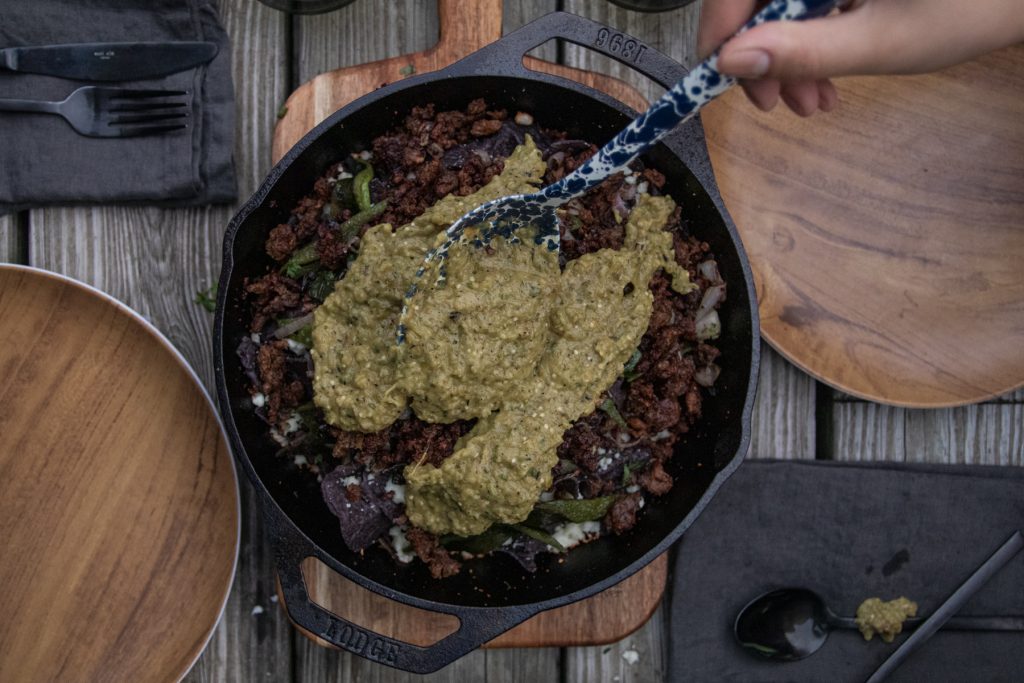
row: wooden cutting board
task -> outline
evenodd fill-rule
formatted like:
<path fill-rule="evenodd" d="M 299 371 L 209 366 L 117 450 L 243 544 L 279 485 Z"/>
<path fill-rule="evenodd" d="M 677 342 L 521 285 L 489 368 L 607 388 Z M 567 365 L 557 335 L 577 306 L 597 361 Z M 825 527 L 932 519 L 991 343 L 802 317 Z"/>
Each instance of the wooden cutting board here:
<path fill-rule="evenodd" d="M 1016 46 L 935 74 L 907 77 L 868 77 L 837 80 L 841 104 L 836 112 L 803 120 L 781 107 L 768 114 L 757 111 L 736 90 L 708 106 L 703 116 L 716 177 L 727 206 L 738 227 L 751 260 L 760 302 L 762 335 L 787 358 L 822 381 L 856 396 L 894 405 L 935 408 L 980 401 L 1024 386 L 1024 73 L 1024 46 Z"/>
<path fill-rule="evenodd" d="M 0 454 L 0 591 L 5 609 L 0 625 L 0 681 L 175 681 L 183 677 L 206 644 L 227 599 L 237 556 L 239 532 L 238 493 L 233 462 L 216 412 L 191 369 L 165 338 L 136 314 L 93 289 L 52 273 L 0 264 Z"/>
<path fill-rule="evenodd" d="M 322 73 L 297 88 L 286 101 L 283 114 L 275 127 L 272 152 L 275 164 L 307 132 L 333 112 L 368 92 L 411 75 L 440 69 L 502 37 L 502 0 L 476 0 L 469 2 L 454 0 L 438 0 L 440 32 L 439 42 L 428 50 Z M 607 93 L 638 111 L 646 110 L 648 104 L 638 90 L 618 79 L 526 56 L 524 63 L 528 68 L 575 80 Z"/>
<path fill-rule="evenodd" d="M 323 73 L 297 88 L 286 101 L 284 115 L 278 120 L 273 139 L 273 159 L 275 163 L 310 129 L 345 104 L 383 85 L 411 74 L 440 69 L 501 37 L 502 0 L 478 0 L 474 2 L 439 0 L 440 39 L 437 45 L 425 51 Z M 667 573 L 667 557 L 661 556 L 630 579 L 588 600 L 540 614 L 488 643 L 485 647 L 523 647 L 593 645 L 618 641 L 644 624 L 655 610 L 663 595 Z M 408 607 L 381 597 L 350 582 L 313 559 L 302 567 L 312 600 L 350 620 L 408 642 L 423 645 L 434 643 L 458 627 L 454 618 Z M 529 57 L 523 60 L 528 68 L 573 79 L 609 94 L 640 112 L 649 105 L 636 88 L 614 78 Z M 330 644 L 305 633 L 323 646 Z"/>

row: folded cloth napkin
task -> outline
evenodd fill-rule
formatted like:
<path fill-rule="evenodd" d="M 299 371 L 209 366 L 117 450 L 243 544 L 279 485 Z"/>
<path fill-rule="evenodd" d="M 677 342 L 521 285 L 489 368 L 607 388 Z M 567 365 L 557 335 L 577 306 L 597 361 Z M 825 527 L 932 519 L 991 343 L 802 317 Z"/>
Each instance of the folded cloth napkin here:
<path fill-rule="evenodd" d="M 928 616 L 1017 529 L 1024 529 L 1024 468 L 1004 467 L 767 461 L 746 461 L 725 485 L 679 543 L 672 588 L 670 622 L 670 681 L 783 682 L 864 681 L 907 636 L 905 631 L 890 645 L 876 637 L 867 643 L 858 631 L 834 630 L 820 651 L 801 661 L 780 663 L 761 659 L 741 648 L 732 637 L 732 625 L 740 609 L 759 594 L 780 587 L 806 587 L 820 594 L 836 614 L 852 617 L 861 601 L 871 596 L 891 600 L 902 595 L 918 603 L 920 616 Z M 1024 681 L 1024 632 L 971 632 L 942 630 L 932 636 L 888 679 L 895 682 Z M 1024 616 L 1024 554 L 1017 555 L 962 608 L 961 615 Z"/>
<path fill-rule="evenodd" d="M 74 43 L 203 40 L 217 43 L 221 49 L 211 63 L 164 77 L 118 83 L 78 81 L 41 75 L 0 71 L 0 98 L 60 100 L 82 85 L 185 90 L 191 93 L 190 127 L 162 135 L 132 138 L 89 138 L 77 134 L 61 116 L 0 112 L 0 214 L 41 205 L 97 203 L 129 203 L 165 206 L 183 206 L 234 201 L 236 194 L 233 164 L 234 110 L 228 38 L 209 0 L 0 0 L 0 47 Z"/>

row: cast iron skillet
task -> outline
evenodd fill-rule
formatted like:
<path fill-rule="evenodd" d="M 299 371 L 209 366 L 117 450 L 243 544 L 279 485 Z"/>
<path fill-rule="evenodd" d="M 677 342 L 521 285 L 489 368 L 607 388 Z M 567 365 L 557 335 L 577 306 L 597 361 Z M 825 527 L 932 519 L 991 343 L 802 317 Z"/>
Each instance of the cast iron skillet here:
<path fill-rule="evenodd" d="M 728 286 L 728 299 L 722 310 L 721 373 L 713 396 L 705 399 L 703 420 L 680 444 L 669 469 L 677 480 L 671 493 L 650 503 L 632 532 L 575 548 L 560 562 L 542 562 L 537 575 L 528 575 L 508 558 L 495 557 L 473 563 L 474 572 L 434 581 L 422 563 L 399 567 L 379 548 L 358 555 L 345 548 L 335 519 L 321 499 L 319 488 L 285 459 L 275 457 L 276 446 L 250 407 L 246 379 L 234 349 L 249 329 L 241 295 L 244 278 L 262 275 L 273 265 L 263 250 L 268 230 L 287 219 L 290 208 L 311 189 L 314 181 L 345 153 L 366 148 L 373 138 L 398 123 L 413 106 L 434 103 L 439 110 L 461 108 L 479 96 L 491 106 L 531 112 L 542 126 L 566 130 L 570 136 L 602 144 L 636 115 L 626 106 L 581 84 L 524 69 L 522 55 L 552 38 L 562 38 L 613 57 L 667 87 L 686 74 L 684 67 L 635 39 L 597 23 L 567 13 L 549 14 L 445 69 L 391 84 L 344 107 L 307 134 L 272 170 L 260 188 L 233 219 L 226 233 L 214 336 L 214 350 L 218 397 L 235 456 L 257 490 L 275 549 L 279 578 L 292 621 L 335 645 L 375 661 L 413 672 L 433 672 L 538 612 L 594 595 L 641 569 L 676 541 L 740 462 L 747 448 L 759 357 L 757 308 L 748 261 L 716 188 L 699 121 L 686 124 L 645 157 L 667 176 L 667 187 L 695 234 L 711 245 Z M 376 634 L 332 614 L 310 602 L 299 564 L 310 555 L 363 587 L 406 604 L 454 615 L 461 621 L 459 630 L 430 647 L 419 647 Z"/>

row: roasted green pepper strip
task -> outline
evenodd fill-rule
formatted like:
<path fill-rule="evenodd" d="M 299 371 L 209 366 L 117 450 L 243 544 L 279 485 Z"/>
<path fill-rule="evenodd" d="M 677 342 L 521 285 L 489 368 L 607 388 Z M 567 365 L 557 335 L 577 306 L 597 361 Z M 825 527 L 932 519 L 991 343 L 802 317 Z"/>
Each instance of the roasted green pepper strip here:
<path fill-rule="evenodd" d="M 353 187 L 357 204 L 360 212 L 366 211 L 371 208 L 372 203 L 370 193 L 370 183 L 373 178 L 373 167 L 368 161 L 361 161 L 363 168 L 354 176 Z"/>
<path fill-rule="evenodd" d="M 307 273 L 316 269 L 316 265 L 319 260 L 319 255 L 317 247 L 317 241 L 313 240 L 294 252 L 282 269 L 287 276 L 293 278 L 298 278 Z"/>
<path fill-rule="evenodd" d="M 359 234 L 359 229 L 371 220 L 382 213 L 387 208 L 387 201 L 383 200 L 376 204 L 372 204 L 368 208 L 357 213 L 339 226 L 338 229 L 345 240 L 349 240 L 355 237 Z"/>

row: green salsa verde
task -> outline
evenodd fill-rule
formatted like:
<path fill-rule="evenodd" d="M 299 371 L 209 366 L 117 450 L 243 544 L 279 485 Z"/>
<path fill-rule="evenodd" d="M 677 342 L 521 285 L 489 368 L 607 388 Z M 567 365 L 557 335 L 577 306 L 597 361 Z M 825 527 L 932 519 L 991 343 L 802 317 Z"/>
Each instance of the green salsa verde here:
<path fill-rule="evenodd" d="M 675 206 L 670 198 L 641 195 L 627 222 L 623 249 L 603 249 L 571 261 L 560 271 L 556 254 L 525 239 L 516 242 L 494 239 L 488 249 L 458 248 L 449 251 L 446 282 L 439 287 L 426 275 L 406 317 L 406 343 L 397 347 L 394 339 L 404 294 L 428 250 L 456 218 L 492 198 L 535 191 L 546 167 L 530 138 L 506 160 L 504 171 L 481 190 L 466 197 L 447 196 L 413 222 L 393 232 L 388 224 L 374 227 L 363 236 L 359 256 L 315 315 L 312 352 L 315 365 L 314 396 L 329 423 L 350 431 L 376 431 L 390 425 L 409 405 L 420 418 L 434 423 L 476 418 L 477 424 L 455 444 L 454 453 L 438 467 L 415 462 L 406 467 L 406 511 L 412 524 L 438 534 L 476 535 L 496 523 L 515 523 L 526 519 L 541 492 L 550 487 L 557 447 L 573 421 L 593 410 L 601 394 L 615 381 L 647 328 L 653 303 L 648 281 L 661 267 L 672 276 L 673 289 L 684 294 L 695 287 L 675 260 L 671 234 L 663 229 Z"/>

